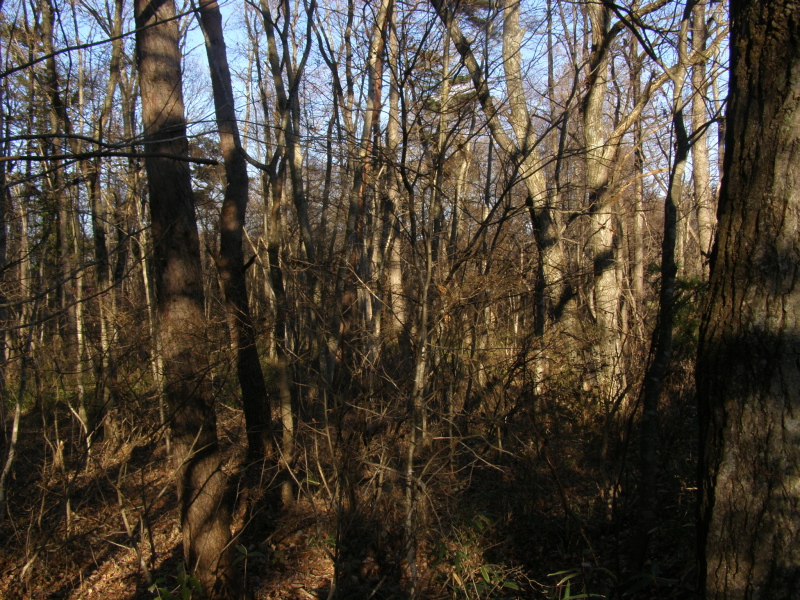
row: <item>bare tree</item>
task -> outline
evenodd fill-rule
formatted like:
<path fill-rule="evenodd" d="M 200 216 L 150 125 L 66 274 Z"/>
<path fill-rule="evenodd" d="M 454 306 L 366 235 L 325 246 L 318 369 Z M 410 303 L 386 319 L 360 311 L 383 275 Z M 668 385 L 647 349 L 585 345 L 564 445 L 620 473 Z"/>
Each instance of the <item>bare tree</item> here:
<path fill-rule="evenodd" d="M 220 145 L 225 165 L 226 181 L 225 194 L 220 215 L 220 253 L 216 261 L 223 283 L 229 319 L 237 353 L 237 372 L 240 385 L 248 435 L 248 454 L 254 459 L 266 455 L 272 442 L 270 406 L 256 343 L 256 336 L 251 317 L 246 282 L 243 244 L 245 219 L 249 193 L 249 179 L 246 160 L 241 144 L 234 102 L 233 91 L 222 26 L 222 18 L 216 0 L 201 2 L 198 13 L 205 40 L 213 91 Z"/>
<path fill-rule="evenodd" d="M 522 34 L 519 24 L 519 2 L 509 2 L 504 17 L 504 65 L 511 108 L 510 120 L 516 141 L 505 130 L 501 117 L 501 108 L 493 96 L 484 70 L 476 59 L 470 43 L 462 31 L 453 9 L 440 0 L 430 0 L 441 21 L 451 37 L 469 72 L 483 112 L 493 137 L 502 150 L 512 158 L 526 186 L 533 208 L 532 213 L 537 245 L 541 256 L 544 284 L 548 291 L 550 317 L 555 317 L 556 308 L 565 304 L 570 294 L 566 280 L 567 271 L 561 240 L 562 230 L 559 214 L 548 198 L 543 169 L 544 163 L 537 150 L 537 132 L 528 112 L 523 91 L 520 67 Z"/>
<path fill-rule="evenodd" d="M 145 131 L 146 165 L 153 235 L 160 344 L 163 353 L 165 394 L 169 405 L 173 452 L 180 509 L 184 557 L 188 569 L 195 573 L 209 597 L 230 597 L 234 586 L 229 551 L 231 534 L 229 510 L 224 500 L 226 477 L 221 468 L 221 457 L 216 428 L 216 418 L 208 373 L 205 336 L 204 297 L 199 242 L 188 162 L 156 155 L 189 156 L 181 81 L 181 60 L 178 29 L 173 1 L 155 3 L 139 0 L 135 3 L 137 31 L 137 62 L 140 75 L 142 118 Z"/>
<path fill-rule="evenodd" d="M 692 145 L 694 196 L 700 250 L 701 272 L 705 278 L 708 274 L 708 260 L 711 250 L 715 225 L 713 197 L 709 173 L 709 165 L 707 92 L 709 88 L 708 61 L 705 55 L 708 33 L 706 22 L 706 0 L 701 0 L 694 5 L 692 21 L 692 46 L 698 58 L 692 68 L 692 129 L 694 140 Z"/>

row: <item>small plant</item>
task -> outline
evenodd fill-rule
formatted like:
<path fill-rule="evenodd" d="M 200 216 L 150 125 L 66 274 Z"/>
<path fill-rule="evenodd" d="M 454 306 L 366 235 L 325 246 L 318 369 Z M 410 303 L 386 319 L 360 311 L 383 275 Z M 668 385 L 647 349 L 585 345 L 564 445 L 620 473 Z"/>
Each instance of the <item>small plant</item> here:
<path fill-rule="evenodd" d="M 617 580 L 609 570 L 601 567 L 592 567 L 590 563 L 585 563 L 578 567 L 549 574 L 548 577 L 557 577 L 558 581 L 553 587 L 551 592 L 547 597 L 552 600 L 575 600 L 579 599 L 598 600 L 606 598 L 606 594 L 598 593 L 598 588 L 607 591 L 608 586 L 601 579 L 606 578 Z"/>
<path fill-rule="evenodd" d="M 486 537 L 493 528 L 496 522 L 491 516 L 479 512 L 464 526 L 455 531 L 455 549 L 449 550 L 445 541 L 439 540 L 431 550 L 431 564 L 435 567 L 444 568 L 447 572 L 447 585 L 452 589 L 453 597 L 473 600 L 486 599 L 500 600 L 521 597 L 522 589 L 517 580 L 524 577 L 518 570 L 499 564 L 483 562 L 485 549 L 489 543 Z"/>
<path fill-rule="evenodd" d="M 243 563 L 243 577 L 246 582 L 248 561 L 253 558 L 262 558 L 266 555 L 258 551 L 250 550 L 242 544 L 236 546 L 238 555 L 233 562 L 234 564 Z"/>
<path fill-rule="evenodd" d="M 187 573 L 184 566 L 181 562 L 178 567 L 178 571 L 176 579 L 176 586 L 171 589 L 166 587 L 167 579 L 163 577 L 158 578 L 148 589 L 158 600 L 191 600 L 202 596 L 202 587 L 198 579 Z"/>

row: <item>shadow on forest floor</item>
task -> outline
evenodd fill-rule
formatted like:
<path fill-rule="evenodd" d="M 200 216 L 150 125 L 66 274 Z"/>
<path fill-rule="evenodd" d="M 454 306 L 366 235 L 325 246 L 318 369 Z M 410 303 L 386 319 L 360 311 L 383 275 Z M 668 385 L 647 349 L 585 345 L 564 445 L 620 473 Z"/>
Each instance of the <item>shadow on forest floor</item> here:
<path fill-rule="evenodd" d="M 279 482 L 272 471 L 253 466 L 241 471 L 244 438 L 241 413 L 226 407 L 220 410 L 220 430 L 224 435 L 236 527 L 243 532 L 235 541 L 237 566 L 250 598 L 406 599 L 414 592 L 419 598 L 565 598 L 579 594 L 597 598 L 692 598 L 694 535 L 694 462 L 694 407 L 677 385 L 671 401 L 663 408 L 659 441 L 659 527 L 653 533 L 652 560 L 642 572 L 631 568 L 630 539 L 635 502 L 634 435 L 623 441 L 603 436 L 602 422 L 580 419 L 580 403 L 554 405 L 546 421 L 538 413 L 519 411 L 503 427 L 500 438 L 477 435 L 453 447 L 443 435 L 422 445 L 416 464 L 415 510 L 412 516 L 416 545 L 408 544 L 407 488 L 402 473 L 404 442 L 398 427 L 386 427 L 376 434 L 353 422 L 333 442 L 337 461 L 320 449 L 328 439 L 309 427 L 298 434 L 309 443 L 296 464 L 293 506 L 282 508 Z M 50 444 L 42 443 L 40 415 L 28 413 L 22 421 L 19 457 L 11 479 L 8 513 L 0 531 L 5 542 L 0 561 L 0 598 L 154 599 L 141 562 L 164 590 L 178 591 L 182 558 L 174 492 L 163 440 L 149 438 L 133 427 L 122 445 L 97 444 L 88 468 L 75 471 L 83 459 L 67 414 L 60 414 L 58 425 L 64 439 L 63 466 Z M 55 423 L 49 424 L 50 439 L 55 439 Z"/>

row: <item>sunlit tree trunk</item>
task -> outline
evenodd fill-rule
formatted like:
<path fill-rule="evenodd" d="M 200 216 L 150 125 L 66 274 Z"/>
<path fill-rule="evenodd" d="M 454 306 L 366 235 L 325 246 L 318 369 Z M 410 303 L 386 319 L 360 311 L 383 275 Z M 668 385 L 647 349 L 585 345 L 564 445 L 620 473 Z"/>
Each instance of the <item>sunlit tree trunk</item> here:
<path fill-rule="evenodd" d="M 388 115 L 386 129 L 385 156 L 390 165 L 386 173 L 386 201 L 392 230 L 389 235 L 386 264 L 387 277 L 386 290 L 387 307 L 381 313 L 384 317 L 383 331 L 392 339 L 399 340 L 408 330 L 409 326 L 403 288 L 402 265 L 402 238 L 398 235 L 399 227 L 396 215 L 400 202 L 400 184 L 395 166 L 399 156 L 400 136 L 399 132 L 400 116 L 400 100 L 398 60 L 399 46 L 397 37 L 395 12 L 393 12 L 389 30 L 389 41 L 387 55 L 387 64 L 390 80 Z"/>
<path fill-rule="evenodd" d="M 707 94 L 709 83 L 707 72 L 707 62 L 702 54 L 705 50 L 707 34 L 705 19 L 705 0 L 696 3 L 693 11 L 692 40 L 693 49 L 700 57 L 692 68 L 692 130 L 694 138 L 692 146 L 692 176 L 694 184 L 695 210 L 697 218 L 701 271 L 704 278 L 708 277 L 708 257 L 710 256 L 715 220 L 712 191 L 709 172 L 708 127 Z"/>
<path fill-rule="evenodd" d="M 201 3 L 199 12 L 201 25 L 205 38 L 213 91 L 220 145 L 225 167 L 226 179 L 225 194 L 220 216 L 220 253 L 216 261 L 223 284 L 230 327 L 237 354 L 237 372 L 242 395 L 248 440 L 248 453 L 251 458 L 258 458 L 268 453 L 272 442 L 270 434 L 271 420 L 269 401 L 256 343 L 256 336 L 251 317 L 246 281 L 243 243 L 245 219 L 249 192 L 249 179 L 245 157 L 241 144 L 235 110 L 232 84 L 222 26 L 222 18 L 216 0 Z"/>
<path fill-rule="evenodd" d="M 164 362 L 164 385 L 171 415 L 170 423 L 183 538 L 184 559 L 188 569 L 199 578 L 207 595 L 220 598 L 233 596 L 234 581 L 232 577 L 229 544 L 231 535 L 229 510 L 224 499 L 226 477 L 222 469 L 208 369 L 200 249 L 188 162 L 154 155 L 163 154 L 187 157 L 188 150 L 181 81 L 181 59 L 175 7 L 171 0 L 153 4 L 147 0 L 136 0 L 137 51 L 146 149 L 149 155 L 145 160 L 147 174 L 154 247 L 155 277 L 161 346 Z"/>
<path fill-rule="evenodd" d="M 615 400 L 622 389 L 620 376 L 623 372 L 619 316 L 621 284 L 617 279 L 616 263 L 621 245 L 618 240 L 619 232 L 615 222 L 615 216 L 619 209 L 614 202 L 613 188 L 620 147 L 624 136 L 638 121 L 653 92 L 670 78 L 664 73 L 650 79 L 631 100 L 631 106 L 626 112 L 613 115 L 612 126 L 607 125 L 606 104 L 611 75 L 611 46 L 628 20 L 618 20 L 612 24 L 612 4 L 597 2 L 587 2 L 583 10 L 591 25 L 590 37 L 591 43 L 582 119 L 586 159 L 587 187 L 590 217 L 590 230 L 594 280 L 593 284 L 594 316 L 598 327 L 599 341 L 595 352 L 598 363 L 599 394 L 607 401 Z M 637 9 L 633 22 L 667 4 L 666 0 L 655 0 Z"/>
<path fill-rule="evenodd" d="M 589 2 L 585 7 L 591 22 L 591 38 L 592 50 L 589 67 L 588 90 L 583 109 L 583 129 L 585 140 L 587 183 L 591 227 L 590 232 L 594 277 L 593 294 L 595 317 L 599 334 L 597 349 L 599 391 L 604 398 L 613 399 L 619 390 L 620 339 L 618 318 L 619 314 L 620 284 L 616 277 L 616 250 L 618 233 L 614 223 L 614 207 L 607 199 L 619 140 L 611 140 L 605 121 L 605 107 L 608 83 L 609 59 L 608 43 L 611 9 L 602 4 Z"/>
<path fill-rule="evenodd" d="M 511 114 L 510 119 L 516 142 L 511 137 L 504 128 L 496 100 L 492 96 L 489 84 L 474 54 L 470 43 L 464 35 L 453 11 L 441 0 L 430 0 L 453 42 L 470 74 L 480 104 L 493 138 L 500 148 L 516 162 L 521 177 L 525 184 L 533 206 L 534 229 L 537 244 L 542 257 L 543 272 L 552 318 L 559 319 L 558 309 L 565 304 L 569 292 L 565 282 L 566 268 L 561 240 L 561 227 L 556 207 L 550 206 L 544 178 L 543 165 L 535 148 L 536 133 L 530 120 L 525 102 L 520 69 L 522 32 L 519 26 L 519 3 L 510 2 L 504 17 L 503 45 L 504 62 Z"/>
<path fill-rule="evenodd" d="M 630 277 L 633 303 L 630 308 L 634 311 L 640 311 L 643 307 L 645 289 L 644 266 L 644 209 L 643 205 L 644 193 L 644 163 L 643 130 L 641 118 L 632 126 L 634 163 L 633 178 L 633 199 L 631 209 L 631 221 L 628 228 Z M 635 36 L 631 34 L 628 62 L 632 97 L 639 97 L 641 92 L 644 57 Z"/>

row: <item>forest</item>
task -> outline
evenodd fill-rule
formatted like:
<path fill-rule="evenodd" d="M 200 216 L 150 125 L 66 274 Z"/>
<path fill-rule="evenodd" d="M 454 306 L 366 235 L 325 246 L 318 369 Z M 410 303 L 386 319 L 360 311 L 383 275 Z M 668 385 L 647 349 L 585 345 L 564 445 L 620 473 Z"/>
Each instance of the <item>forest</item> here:
<path fill-rule="evenodd" d="M 787 599 L 800 593 L 800 19 L 797 0 L 83 0 L 0 0 L 0 598 L 215 599 Z"/>

